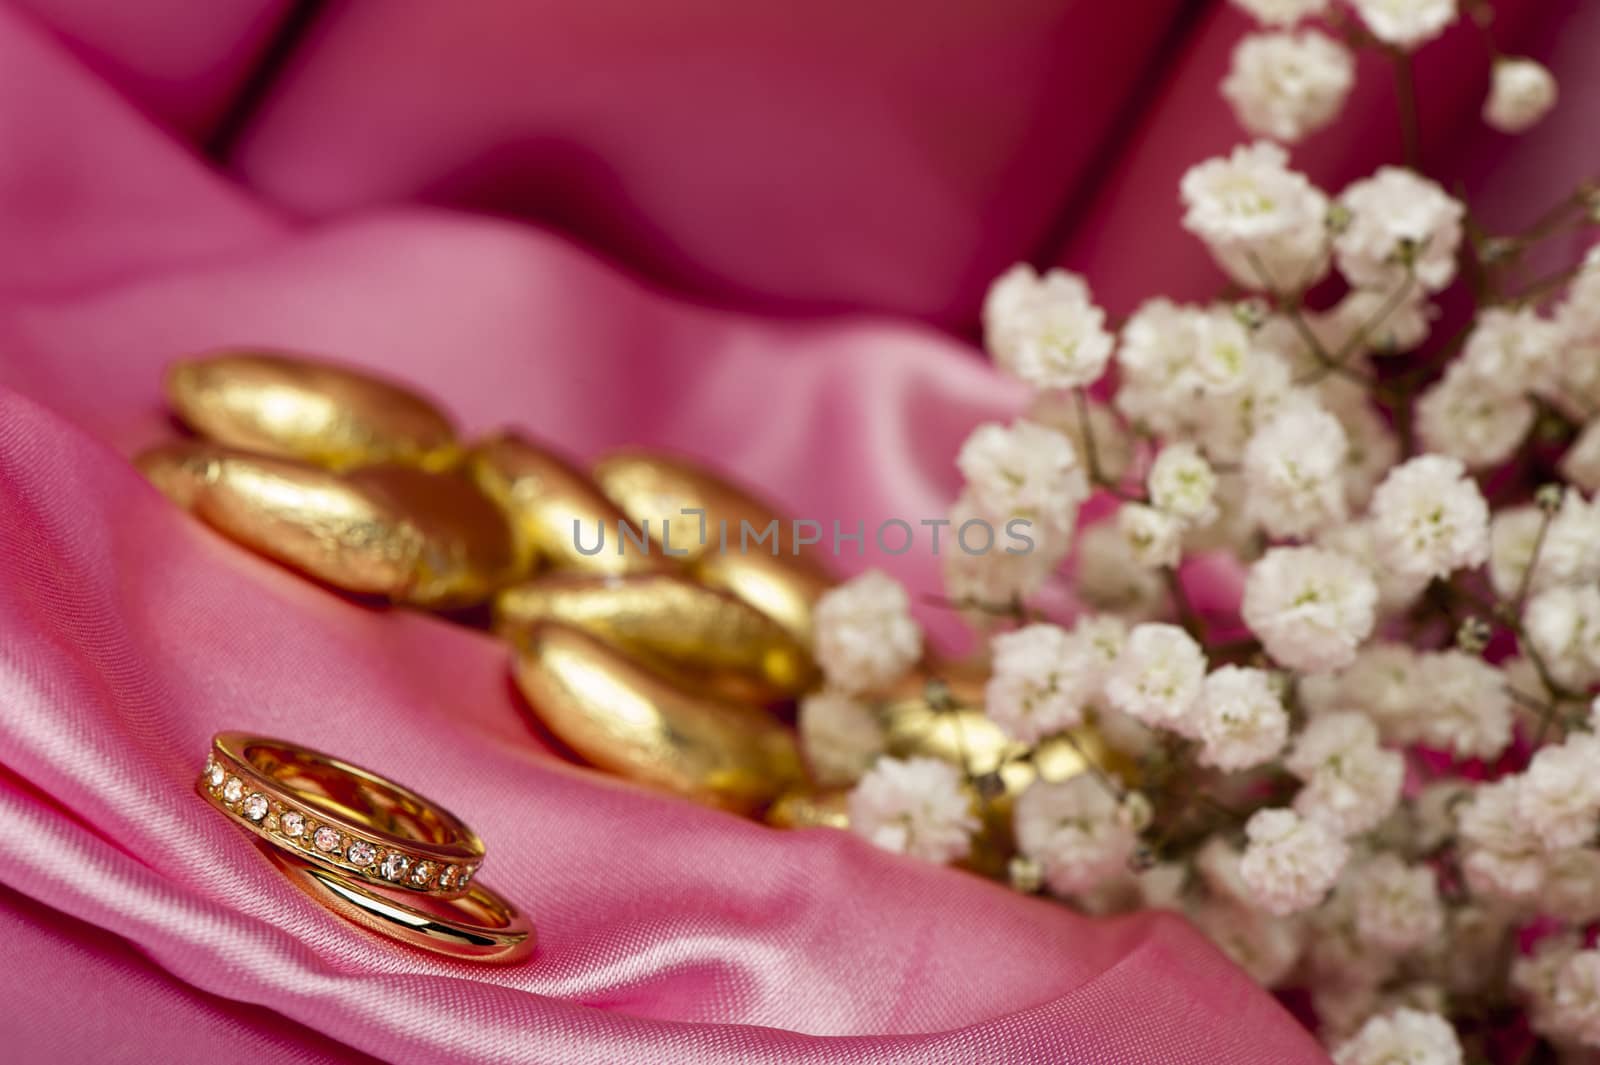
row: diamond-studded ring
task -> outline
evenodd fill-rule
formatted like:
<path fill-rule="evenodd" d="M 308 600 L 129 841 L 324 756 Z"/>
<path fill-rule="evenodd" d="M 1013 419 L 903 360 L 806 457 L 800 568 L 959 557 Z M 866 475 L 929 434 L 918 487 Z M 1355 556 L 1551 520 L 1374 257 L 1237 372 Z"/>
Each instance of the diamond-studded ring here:
<path fill-rule="evenodd" d="M 214 736 L 211 754 L 197 783 L 198 792 L 225 815 L 274 846 L 316 864 L 372 883 L 448 898 L 464 897 L 485 856 L 485 845 L 471 829 L 441 806 L 375 773 L 291 742 L 225 731 Z"/>

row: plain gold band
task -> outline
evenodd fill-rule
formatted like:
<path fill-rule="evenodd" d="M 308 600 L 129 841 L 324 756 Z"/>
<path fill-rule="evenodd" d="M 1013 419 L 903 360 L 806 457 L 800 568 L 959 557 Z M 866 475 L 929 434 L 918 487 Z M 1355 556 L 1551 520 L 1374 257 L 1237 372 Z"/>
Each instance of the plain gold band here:
<path fill-rule="evenodd" d="M 376 884 L 443 897 L 457 897 L 466 892 L 484 857 L 484 844 L 470 828 L 438 804 L 375 773 L 291 742 L 227 731 L 214 736 L 211 753 L 196 790 L 229 819 L 274 846 L 312 862 Z"/>
<path fill-rule="evenodd" d="M 425 950 L 456 958 L 485 962 L 508 963 L 521 960 L 531 952 L 537 939 L 531 922 L 495 892 L 474 883 L 463 897 L 435 900 L 435 905 L 463 913 L 460 920 L 427 913 L 367 885 L 269 846 L 262 848 L 294 884 L 339 916 L 379 934 Z"/>

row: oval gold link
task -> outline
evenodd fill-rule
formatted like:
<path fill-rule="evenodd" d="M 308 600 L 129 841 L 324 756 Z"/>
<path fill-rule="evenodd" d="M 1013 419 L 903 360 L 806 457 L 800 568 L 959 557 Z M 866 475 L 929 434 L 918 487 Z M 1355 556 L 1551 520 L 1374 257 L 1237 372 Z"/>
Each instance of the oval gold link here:
<path fill-rule="evenodd" d="M 736 597 L 673 575 L 638 575 L 615 578 L 553 574 L 505 588 L 495 598 L 496 629 L 515 641 L 543 622 L 557 622 L 579 628 L 632 655 L 649 659 L 653 665 L 682 668 L 693 673 L 733 673 L 750 684 L 757 699 L 768 700 L 796 695 L 811 687 L 817 675 L 809 654 L 780 625 Z"/>
<path fill-rule="evenodd" d="M 659 542 L 666 521 L 674 551 L 682 549 L 696 579 L 736 595 L 784 626 L 803 646 L 811 646 L 813 604 L 834 583 L 822 562 L 822 553 L 815 544 L 797 544 L 795 523 L 743 488 L 684 459 L 631 449 L 607 455 L 595 464 L 592 472 L 603 491 L 640 527 L 649 529 Z M 700 518 L 684 510 L 704 511 L 703 531 Z"/>
<path fill-rule="evenodd" d="M 564 626 L 548 624 L 534 628 L 515 657 L 515 680 L 540 720 L 555 736 L 591 764 L 649 786 L 737 812 L 751 813 L 803 779 L 793 733 L 762 709 L 690 694 L 585 632 Z"/>
<path fill-rule="evenodd" d="M 619 574 L 677 571 L 679 567 L 662 554 L 645 554 L 623 539 L 620 529 L 627 518 L 583 471 L 562 457 L 511 432 L 501 432 L 476 443 L 467 456 L 467 468 L 481 490 L 508 512 L 527 555 L 542 559 L 553 568 L 584 573 Z"/>
<path fill-rule="evenodd" d="M 166 395 L 178 417 L 201 436 L 221 444 L 277 457 L 296 458 L 335 470 L 380 462 L 399 462 L 441 469 L 454 461 L 458 453 L 453 426 L 447 416 L 428 400 L 393 382 L 371 373 L 294 355 L 267 351 L 223 351 L 172 364 L 165 379 Z"/>

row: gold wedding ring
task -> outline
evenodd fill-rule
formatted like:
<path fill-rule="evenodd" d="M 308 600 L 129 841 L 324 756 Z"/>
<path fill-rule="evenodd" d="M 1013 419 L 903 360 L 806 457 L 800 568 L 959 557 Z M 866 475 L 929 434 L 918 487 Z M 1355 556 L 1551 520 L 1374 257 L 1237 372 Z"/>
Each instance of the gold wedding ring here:
<path fill-rule="evenodd" d="M 486 851 L 480 838 L 451 812 L 411 790 L 370 771 L 297 744 L 238 732 L 218 733 L 196 787 L 200 795 L 236 824 L 254 834 L 289 879 L 338 915 L 401 942 L 454 957 L 509 962 L 525 955 L 533 944 L 533 927 L 508 901 L 474 881 Z"/>
<path fill-rule="evenodd" d="M 474 883 L 465 895 L 449 899 L 417 897 L 417 905 L 400 899 L 396 893 L 374 888 L 270 847 L 262 848 L 295 885 L 339 916 L 377 933 L 418 948 L 458 958 L 501 963 L 515 962 L 527 956 L 536 944 L 532 924 L 510 904 L 490 889 Z"/>
<path fill-rule="evenodd" d="M 214 736 L 212 753 L 197 785 L 199 792 L 233 821 L 280 849 L 362 880 L 443 896 L 464 894 L 484 858 L 484 844 L 463 822 L 437 804 L 374 773 L 319 752 L 289 742 L 226 731 Z"/>

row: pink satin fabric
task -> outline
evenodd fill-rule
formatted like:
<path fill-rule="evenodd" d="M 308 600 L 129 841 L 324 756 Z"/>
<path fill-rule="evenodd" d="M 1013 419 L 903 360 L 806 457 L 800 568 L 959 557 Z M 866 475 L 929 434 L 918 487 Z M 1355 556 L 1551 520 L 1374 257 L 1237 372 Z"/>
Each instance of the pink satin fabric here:
<path fill-rule="evenodd" d="M 719 464 L 805 516 L 845 522 L 942 516 L 956 489 L 953 453 L 976 421 L 1015 412 L 1022 397 L 940 323 L 970 329 L 987 276 L 1019 256 L 1086 266 L 1124 308 L 1153 282 L 1204 292 L 1215 276 L 1177 232 L 1172 178 L 1195 144 L 1179 134 L 1203 109 L 1205 138 L 1236 140 L 1212 93 L 1232 15 L 1176 21 L 1181 4 L 1151 2 L 1147 18 L 1034 0 L 951 7 L 825 4 L 799 19 L 781 5 L 329 4 L 264 88 L 239 96 L 290 5 L 269 0 L 127 8 L 81 0 L 0 4 L 0 885 L 2 1055 L 11 1060 L 81 1061 L 986 1062 L 1293 1064 L 1326 1060 L 1297 1022 L 1176 916 L 1093 921 L 964 874 L 887 855 L 836 831 L 784 833 L 644 791 L 554 758 L 530 730 L 495 640 L 415 613 L 358 605 L 236 548 L 178 512 L 133 473 L 124 456 L 171 433 L 158 393 L 160 367 L 178 353 L 249 342 L 326 352 L 407 378 L 443 400 L 471 433 L 513 423 L 582 457 L 623 442 L 674 448 Z M 504 970 L 451 963 L 370 938 L 299 895 L 190 789 L 213 731 L 251 729 L 317 745 L 416 786 L 473 822 L 491 846 L 484 878 L 534 915 L 542 942 L 533 962 Z M 938 587 L 933 558 L 843 556 L 841 572 L 881 564 L 922 592 Z M 1365 110 L 1322 137 L 1330 168 L 1357 165 Z M 1475 109 L 1482 69 L 1457 56 L 1447 105 Z M 1515 182 L 1478 168 L 1512 205 Z M 833 307 L 859 314 L 798 319 L 792 312 Z M 207 143 L 225 152 L 214 169 L 195 150 Z"/>

